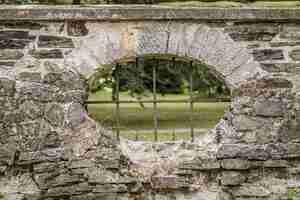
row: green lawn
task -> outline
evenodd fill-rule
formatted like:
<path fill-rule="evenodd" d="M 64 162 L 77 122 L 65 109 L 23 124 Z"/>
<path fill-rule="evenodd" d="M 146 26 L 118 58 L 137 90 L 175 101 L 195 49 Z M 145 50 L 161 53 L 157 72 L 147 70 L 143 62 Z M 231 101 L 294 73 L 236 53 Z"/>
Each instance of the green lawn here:
<path fill-rule="evenodd" d="M 194 105 L 193 122 L 191 123 L 189 115 L 190 115 L 189 105 L 185 103 L 162 103 L 158 105 L 159 118 L 158 125 L 160 130 L 159 133 L 159 140 L 171 140 L 175 131 L 176 139 L 190 139 L 189 130 L 191 125 L 195 128 L 196 135 L 204 132 L 198 129 L 208 129 L 213 127 L 220 119 L 223 115 L 228 103 L 197 103 Z M 153 140 L 153 105 L 147 102 L 144 109 L 138 104 L 121 104 L 120 108 L 121 130 L 122 137 L 123 136 L 130 139 L 135 139 L 138 132 L 139 140 Z M 96 119 L 107 127 L 115 127 L 115 117 L 116 109 L 114 104 L 92 104 L 87 107 L 92 118 Z M 110 93 L 108 92 L 100 92 L 91 94 L 89 100 L 111 100 Z M 158 99 L 183 99 L 188 98 L 188 96 L 182 95 L 167 95 L 165 96 L 159 96 Z M 120 100 L 133 100 L 130 96 L 125 93 L 121 93 Z M 151 96 L 144 99 L 151 99 Z"/>

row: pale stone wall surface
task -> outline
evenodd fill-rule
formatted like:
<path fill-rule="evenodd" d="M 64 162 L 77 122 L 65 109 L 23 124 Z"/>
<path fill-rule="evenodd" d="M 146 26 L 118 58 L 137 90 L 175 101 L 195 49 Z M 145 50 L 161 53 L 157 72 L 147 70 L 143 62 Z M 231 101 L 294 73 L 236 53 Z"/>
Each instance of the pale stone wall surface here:
<path fill-rule="evenodd" d="M 0 8 L 0 195 L 0 199 L 11 200 L 77 200 L 82 199 L 95 200 L 287 200 L 287 188 L 300 187 L 300 111 L 299 107 L 300 31 L 298 9 L 281 9 L 219 10 L 219 14 L 207 16 L 207 9 L 174 9 L 162 14 L 165 8 L 153 7 L 127 7 L 123 10 L 119 7 L 74 8 L 34 7 Z M 121 59 L 152 54 L 169 54 L 204 62 L 221 78 L 225 80 L 233 95 L 231 105 L 224 117 L 212 130 L 194 142 L 156 143 L 137 142 L 124 140 L 117 141 L 88 115 L 83 107 L 88 94 L 87 81 L 98 70 L 111 70 L 111 65 Z M 187 17 L 181 13 L 191 13 Z M 212 9 L 213 14 L 219 9 Z"/>

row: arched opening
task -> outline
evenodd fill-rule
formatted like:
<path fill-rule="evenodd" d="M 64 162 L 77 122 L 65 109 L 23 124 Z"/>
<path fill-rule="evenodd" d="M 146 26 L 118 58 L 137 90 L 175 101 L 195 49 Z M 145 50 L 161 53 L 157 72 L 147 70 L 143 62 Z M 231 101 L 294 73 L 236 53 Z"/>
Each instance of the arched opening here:
<path fill-rule="evenodd" d="M 87 103 L 90 116 L 99 122 L 117 138 L 123 137 L 131 140 L 156 141 L 193 140 L 215 126 L 222 117 L 230 101 L 230 91 L 227 87 L 222 76 L 210 67 L 200 62 L 187 58 L 170 55 L 153 55 L 138 57 L 121 59 L 97 72 L 89 79 L 90 95 Z"/>

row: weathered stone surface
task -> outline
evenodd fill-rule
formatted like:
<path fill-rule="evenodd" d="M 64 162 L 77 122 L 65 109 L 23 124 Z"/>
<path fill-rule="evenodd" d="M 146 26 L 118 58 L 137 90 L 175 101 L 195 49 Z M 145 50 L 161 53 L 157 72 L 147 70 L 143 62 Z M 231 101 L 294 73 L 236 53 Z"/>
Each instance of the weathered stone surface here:
<path fill-rule="evenodd" d="M 175 189 L 179 187 L 177 183 L 179 178 L 175 176 L 155 176 L 151 178 L 153 179 L 152 180 L 155 188 L 160 189 Z"/>
<path fill-rule="evenodd" d="M 43 108 L 39 103 L 32 101 L 25 101 L 24 103 L 20 105 L 20 111 L 25 118 L 27 117 L 28 118 L 33 120 L 37 118 L 42 116 L 43 114 Z"/>
<path fill-rule="evenodd" d="M 284 103 L 279 100 L 275 100 L 257 99 L 254 105 L 255 112 L 257 116 L 272 117 L 278 117 L 283 116 L 283 115 L 285 112 L 285 108 Z"/>
<path fill-rule="evenodd" d="M 268 158 L 279 159 L 284 157 L 287 156 L 288 150 L 289 149 L 287 148 L 292 149 L 292 147 L 289 147 L 290 144 L 278 144 L 274 143 L 274 144 L 259 145 L 235 144 L 225 144 L 220 147 L 217 154 L 217 157 L 222 159 L 229 158 L 239 158 L 253 160 L 267 160 Z M 294 148 L 296 148 L 295 145 Z"/>
<path fill-rule="evenodd" d="M 3 49 L 23 49 L 32 41 L 28 40 L 20 39 L 21 40 L 5 39 L 0 39 L 0 48 Z"/>
<path fill-rule="evenodd" d="M 6 67 L 10 68 L 14 66 L 15 64 L 15 62 L 11 61 L 0 61 L 0 69 Z"/>
<path fill-rule="evenodd" d="M 14 80 L 12 80 L 5 78 L 0 78 L 0 95 L 3 96 L 13 96 L 15 92 L 15 86 L 16 84 Z"/>
<path fill-rule="evenodd" d="M 263 167 L 270 168 L 287 168 L 289 166 L 288 161 L 284 160 L 268 160 L 263 162 Z"/>
<path fill-rule="evenodd" d="M 84 36 L 88 34 L 88 28 L 87 30 L 85 23 L 87 22 L 79 21 L 75 21 L 73 22 L 71 21 L 67 23 L 67 31 L 69 36 L 79 37 L 80 36 Z"/>
<path fill-rule="evenodd" d="M 280 49 L 264 49 L 260 50 L 254 50 L 253 53 L 254 59 L 258 61 L 273 60 L 282 60 L 284 58 L 283 51 Z"/>
<path fill-rule="evenodd" d="M 279 27 L 266 25 L 265 24 L 261 25 L 257 24 L 251 24 L 249 25 L 239 25 L 226 28 L 225 30 L 227 33 L 228 31 L 231 38 L 236 41 L 271 41 L 275 35 L 279 32 Z"/>
<path fill-rule="evenodd" d="M 57 49 L 47 50 L 44 49 L 40 50 L 34 50 L 30 51 L 30 53 L 34 58 L 41 59 L 59 59 L 63 58 L 63 54 L 61 50 Z"/>
<path fill-rule="evenodd" d="M 101 185 L 97 185 L 93 190 L 94 193 L 112 193 L 125 192 L 127 191 L 127 187 L 126 186 L 122 184 L 123 185 L 108 184 L 105 184 Z"/>
<path fill-rule="evenodd" d="M 72 102 L 77 103 L 81 103 L 79 104 L 84 105 L 84 103 L 87 99 L 88 97 L 86 92 L 81 90 L 72 90 L 70 91 L 65 91 L 60 93 L 57 98 L 58 98 L 58 102 L 67 103 Z"/>
<path fill-rule="evenodd" d="M 45 108 L 45 118 L 51 125 L 56 126 L 62 126 L 64 123 L 64 108 L 59 104 L 53 103 L 49 103 L 51 104 L 47 104 Z"/>
<path fill-rule="evenodd" d="M 18 79 L 22 81 L 38 82 L 41 82 L 42 76 L 41 78 L 41 73 L 39 72 L 28 72 L 24 71 L 26 72 L 22 72 L 18 74 Z"/>
<path fill-rule="evenodd" d="M 44 151 L 26 152 L 21 152 L 19 156 L 18 163 L 18 164 L 22 165 L 26 165 L 34 163 L 51 162 L 53 162 L 63 160 L 64 156 L 64 150 L 61 148 L 50 148 L 52 149 L 42 150 Z"/>
<path fill-rule="evenodd" d="M 289 143 L 288 146 L 288 154 L 286 156 L 289 158 L 299 158 L 300 156 L 300 144 L 298 143 Z"/>
<path fill-rule="evenodd" d="M 283 31 L 279 34 L 280 38 L 292 40 L 298 40 L 300 39 L 300 35 L 299 31 L 300 31 L 299 27 L 296 25 L 292 26 L 290 25 L 286 25 L 288 26 L 283 26 Z"/>
<path fill-rule="evenodd" d="M 242 185 L 242 186 L 237 188 L 234 192 L 234 196 L 239 197 L 239 196 L 244 197 L 267 197 L 272 193 L 265 188 L 261 186 L 246 185 Z"/>
<path fill-rule="evenodd" d="M 218 169 L 220 168 L 220 164 L 218 160 L 210 159 L 206 159 L 208 160 L 202 159 L 204 160 L 196 160 L 182 163 L 179 167 L 181 169 L 198 170 L 211 170 Z"/>
<path fill-rule="evenodd" d="M 3 27 L 13 29 L 26 29 L 37 30 L 42 29 L 40 28 L 47 26 L 42 24 L 41 23 L 28 21 L 1 21 L 0 24 L 0 28 L 1 26 Z"/>
<path fill-rule="evenodd" d="M 19 22 L 4 20 L 0 22 L 0 44 L 3 48 L 0 75 L 0 89 L 0 195 L 9 188 L 9 193 L 5 192 L 4 198 L 10 200 L 32 199 L 59 200 L 63 199 L 112 200 L 150 199 L 171 200 L 199 199 L 212 200 L 282 200 L 287 183 L 288 172 L 297 180 L 299 164 L 298 103 L 293 97 L 298 91 L 297 63 L 291 59 L 282 57 L 292 49 L 297 49 L 298 41 L 282 40 L 276 35 L 280 27 L 284 28 L 288 16 L 294 20 L 299 18 L 297 9 L 292 12 L 287 10 L 227 9 L 185 9 L 131 7 L 84 8 L 66 8 L 56 7 L 55 10 L 37 7 L 33 9 L 26 6 L 26 8 L 11 8 L 6 12 L 0 12 L 0 16 L 7 16 L 14 10 L 14 16 L 25 21 Z M 87 80 L 99 68 L 110 71 L 107 66 L 123 58 L 140 56 L 144 53 L 154 54 L 161 53 L 171 53 L 178 56 L 187 57 L 206 63 L 214 73 L 223 77 L 231 89 L 238 88 L 237 99 L 228 110 L 223 120 L 206 135 L 201 136 L 194 142 L 157 143 L 129 142 L 130 146 L 112 139 L 111 133 L 89 118 L 83 106 L 87 96 Z M 21 176 L 25 173 L 29 173 L 26 178 L 29 182 L 27 191 L 14 179 Z M 43 18 L 43 22 L 35 20 L 28 21 L 26 17 L 35 15 Z M 254 20 L 261 19 L 276 19 L 276 23 L 262 23 Z M 267 62 L 259 63 L 254 61 L 250 51 L 255 51 L 254 57 Z M 27 194 L 36 183 L 39 190 Z M 195 22 L 181 21 L 184 19 L 202 19 Z M 77 47 L 73 49 L 50 49 L 52 48 L 73 48 L 72 40 Z M 273 45 L 281 48 L 264 49 Z M 56 18 L 64 21 L 53 22 Z M 99 20 L 111 19 L 115 22 Z M 5 180 L 9 176 L 9 185 Z M 258 48 L 253 50 L 245 47 Z"/>
<path fill-rule="evenodd" d="M 296 49 L 292 50 L 289 54 L 289 55 L 292 59 L 296 61 L 300 61 L 300 49 Z"/>
<path fill-rule="evenodd" d="M 67 120 L 67 124 L 70 128 L 74 128 L 81 124 L 86 118 L 87 116 L 86 112 L 83 106 L 84 105 L 82 105 L 78 103 L 73 103 L 69 105 L 67 109 L 67 113 L 66 115 L 67 117 L 66 122 Z"/>
<path fill-rule="evenodd" d="M 73 45 L 72 39 L 65 37 L 51 36 L 45 35 L 41 35 L 40 37 L 39 35 L 38 46 L 38 47 L 43 48 L 74 48 L 74 43 Z"/>
<path fill-rule="evenodd" d="M 275 42 L 270 42 L 270 46 L 272 47 L 276 47 L 289 46 L 299 46 L 300 44 L 300 42 L 298 41 L 279 41 Z"/>
<path fill-rule="evenodd" d="M 22 58 L 24 55 L 21 51 L 15 50 L 0 50 L 0 60 L 16 60 Z"/>
<path fill-rule="evenodd" d="M 250 166 L 250 162 L 248 160 L 236 159 L 225 159 L 221 161 L 221 166 L 223 169 L 236 170 L 245 170 L 249 168 Z"/>
<path fill-rule="evenodd" d="M 22 39 L 26 39 L 29 38 L 29 32 L 27 31 L 23 31 L 7 30 L 3 30 L 5 31 L 0 31 L 0 37 L 1 39 L 6 38 Z"/>
<path fill-rule="evenodd" d="M 233 120 L 233 124 L 237 131 L 245 131 L 254 130 L 262 126 L 262 121 L 259 120 L 252 117 L 251 117 L 244 115 L 239 115 L 241 116 L 236 116 Z"/>
<path fill-rule="evenodd" d="M 223 172 L 222 173 L 221 180 L 221 184 L 224 185 L 228 185 L 226 186 L 230 185 L 231 186 L 240 185 L 246 181 L 246 177 L 242 174 L 240 172 L 232 171 L 225 171 Z"/>
<path fill-rule="evenodd" d="M 288 73 L 299 73 L 300 71 L 300 64 L 294 63 L 261 63 L 262 68 L 267 71 L 273 73 L 285 72 Z"/>
<path fill-rule="evenodd" d="M 53 87 L 36 83 L 28 83 L 30 84 L 26 84 L 18 85 L 17 92 L 18 90 L 19 99 L 22 100 L 34 100 L 42 102 L 48 102 L 54 100 L 55 100 L 58 90 L 58 88 Z"/>

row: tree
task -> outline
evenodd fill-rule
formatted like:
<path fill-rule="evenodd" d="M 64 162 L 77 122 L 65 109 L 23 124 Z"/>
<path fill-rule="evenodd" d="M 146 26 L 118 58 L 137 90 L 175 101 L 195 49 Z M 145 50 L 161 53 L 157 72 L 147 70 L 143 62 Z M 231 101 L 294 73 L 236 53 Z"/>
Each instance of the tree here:
<path fill-rule="evenodd" d="M 138 65 L 136 62 L 124 63 L 118 66 L 118 72 L 114 68 L 112 74 L 103 75 L 106 73 L 95 75 L 91 82 L 90 87 L 92 92 L 96 92 L 104 87 L 112 88 L 112 99 L 115 100 L 116 94 L 116 84 L 115 80 L 118 73 L 119 79 L 119 91 L 128 92 L 133 97 L 139 100 L 153 91 L 153 67 L 156 67 L 157 89 L 157 93 L 162 95 L 169 94 L 180 94 L 189 91 L 191 74 L 193 79 L 193 91 L 195 96 L 206 97 L 229 96 L 230 92 L 225 85 L 222 79 L 218 78 L 215 73 L 213 73 L 209 67 L 203 64 L 195 63 L 192 68 L 189 63 L 183 61 L 169 60 L 152 60 L 140 58 L 138 61 Z"/>

